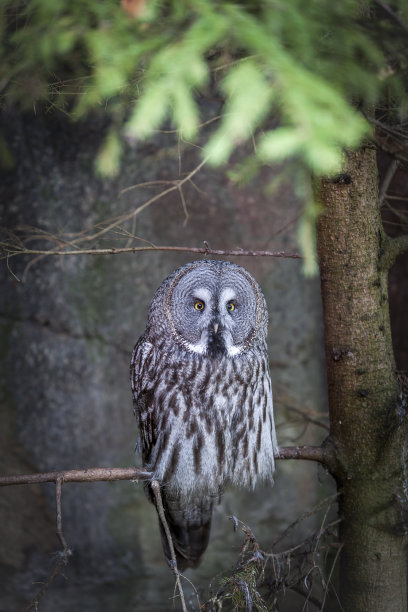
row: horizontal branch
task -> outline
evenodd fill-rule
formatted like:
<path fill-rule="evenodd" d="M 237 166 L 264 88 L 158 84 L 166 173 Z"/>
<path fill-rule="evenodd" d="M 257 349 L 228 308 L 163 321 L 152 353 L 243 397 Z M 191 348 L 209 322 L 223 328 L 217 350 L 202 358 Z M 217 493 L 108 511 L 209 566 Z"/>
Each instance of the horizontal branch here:
<path fill-rule="evenodd" d="M 301 259 L 302 257 L 299 253 L 295 253 L 282 251 L 254 250 L 246 250 L 240 249 L 230 250 L 212 249 L 208 247 L 161 246 L 149 246 L 95 249 L 88 249 L 62 250 L 56 249 L 44 250 L 30 249 L 5 243 L 0 243 L 0 247 L 5 253 L 2 258 L 11 257 L 18 255 L 39 255 L 48 256 L 85 255 L 113 255 L 125 253 L 135 253 L 143 251 L 165 251 L 193 253 L 205 255 L 211 255 L 235 257 L 244 256 L 289 258 L 296 259 Z"/>
<path fill-rule="evenodd" d="M 32 484 L 50 482 L 56 482 L 62 478 L 63 482 L 88 482 L 107 481 L 130 480 L 148 480 L 152 478 L 152 473 L 142 468 L 132 467 L 134 468 L 94 468 L 79 470 L 58 471 L 43 473 L 37 473 L 28 475 L 0 476 L 0 486 L 24 484 Z"/>
<path fill-rule="evenodd" d="M 403 235 L 403 236 L 392 238 L 388 236 L 385 241 L 384 249 L 384 253 L 382 259 L 382 264 L 384 269 L 388 270 L 391 268 L 398 256 L 408 251 L 408 235 Z"/>
<path fill-rule="evenodd" d="M 131 480 L 150 480 L 154 474 L 142 468 L 135 467 L 131 468 L 92 468 L 80 470 L 71 470 L 29 474 L 27 475 L 0 476 L 0 486 L 4 486 L 28 484 L 36 484 L 50 482 L 89 482 L 108 481 Z M 323 451 L 321 447 L 307 446 L 295 446 L 293 447 L 284 447 L 279 449 L 279 453 L 274 457 L 278 460 L 291 459 L 316 461 L 324 464 Z"/>
<path fill-rule="evenodd" d="M 279 448 L 279 455 L 275 456 L 276 459 L 288 460 L 286 459 L 314 461 L 324 464 L 326 463 L 326 459 L 324 455 L 323 448 L 319 446 L 293 446 L 291 447 L 283 447 Z"/>

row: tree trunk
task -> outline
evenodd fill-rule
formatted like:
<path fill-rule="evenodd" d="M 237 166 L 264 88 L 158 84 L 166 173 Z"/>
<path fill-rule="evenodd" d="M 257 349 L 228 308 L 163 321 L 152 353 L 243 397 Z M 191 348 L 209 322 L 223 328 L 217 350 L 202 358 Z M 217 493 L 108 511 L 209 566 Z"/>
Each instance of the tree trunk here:
<path fill-rule="evenodd" d="M 331 426 L 327 443 L 335 460 L 331 469 L 340 493 L 339 509 L 342 520 L 341 534 L 340 590 L 341 604 L 346 612 L 407 611 L 406 577 L 407 573 L 406 536 L 408 524 L 407 439 L 407 420 L 395 370 L 389 318 L 387 282 L 388 272 L 387 255 L 390 240 L 383 231 L 378 200 L 377 172 L 375 151 L 369 147 L 360 151 L 348 153 L 343 173 L 334 179 L 321 181 L 317 188 L 318 196 L 325 208 L 318 225 L 318 247 L 324 315 L 326 356 Z"/>

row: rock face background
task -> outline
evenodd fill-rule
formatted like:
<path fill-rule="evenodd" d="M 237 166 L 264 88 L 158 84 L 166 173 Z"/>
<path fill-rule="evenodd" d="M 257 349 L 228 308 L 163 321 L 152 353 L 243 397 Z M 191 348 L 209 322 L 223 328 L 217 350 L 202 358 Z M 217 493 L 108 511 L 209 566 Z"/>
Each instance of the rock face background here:
<path fill-rule="evenodd" d="M 140 460 L 133 452 L 138 433 L 133 415 L 128 372 L 132 347 L 144 329 L 149 303 L 157 286 L 174 268 L 196 257 L 190 254 L 145 252 L 133 255 L 38 258 L 17 257 L 1 262 L 0 323 L 0 403 L 1 474 L 8 474 L 107 466 L 131 466 Z M 154 181 L 172 181 L 192 170 L 201 158 L 194 148 L 178 143 L 173 136 L 158 135 L 155 141 L 128 148 L 119 178 L 105 181 L 95 176 L 93 166 L 102 128 L 97 122 L 78 125 L 56 116 L 25 119 L 10 115 L 2 128 L 15 158 L 15 167 L 2 173 L 1 224 L 9 228 L 28 225 L 57 234 L 81 231 L 139 206 L 166 185 L 127 189 L 133 185 Z M 69 610 L 169 610 L 174 581 L 163 560 L 155 513 L 145 498 L 141 484 L 121 483 L 66 484 L 63 488 L 63 526 L 65 536 L 74 553 L 67 569 L 57 579 L 39 607 L 42 611 Z M 204 169 L 184 189 L 187 217 L 177 190 L 146 209 L 123 228 L 154 244 L 201 246 L 205 239 L 212 248 L 296 249 L 297 218 L 301 208 L 288 181 L 275 182 L 280 170 L 269 170 L 245 187 L 237 187 L 226 172 Z M 248 268 L 262 285 L 270 310 L 269 346 L 279 444 L 321 442 L 325 430 L 307 427 L 287 405 L 325 412 L 326 399 L 319 280 L 303 278 L 299 260 L 238 258 L 234 261 Z M 226 518 L 230 513 L 249 524 L 265 549 L 291 521 L 327 494 L 331 481 L 312 464 L 280 461 L 277 466 L 275 486 L 254 491 L 228 491 L 214 518 L 212 540 L 200 569 L 187 574 L 204 596 L 210 579 L 233 564 L 243 539 Z M 59 546 L 55 531 L 53 484 L 3 488 L 0 497 L 0 612 L 24 608 L 54 567 Z M 124 246 L 126 241 L 118 232 L 99 241 L 100 246 Z M 299 609 L 288 598 L 281 610 Z"/>

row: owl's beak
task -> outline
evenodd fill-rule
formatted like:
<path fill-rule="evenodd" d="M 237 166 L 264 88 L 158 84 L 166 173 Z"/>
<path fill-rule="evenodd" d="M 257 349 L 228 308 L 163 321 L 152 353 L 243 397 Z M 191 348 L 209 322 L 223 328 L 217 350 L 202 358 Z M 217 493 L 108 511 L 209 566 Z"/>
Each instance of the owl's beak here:
<path fill-rule="evenodd" d="M 219 323 L 217 322 L 213 324 L 214 333 L 217 334 L 219 327 Z"/>

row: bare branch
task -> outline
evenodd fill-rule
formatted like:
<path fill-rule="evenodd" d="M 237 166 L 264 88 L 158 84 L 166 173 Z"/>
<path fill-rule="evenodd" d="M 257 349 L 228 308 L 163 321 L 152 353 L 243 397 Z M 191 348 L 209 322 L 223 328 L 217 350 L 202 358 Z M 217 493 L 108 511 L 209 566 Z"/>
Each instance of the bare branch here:
<path fill-rule="evenodd" d="M 141 187 L 162 185 L 164 189 L 147 200 L 139 206 L 118 216 L 107 219 L 91 228 L 72 234 L 54 235 L 44 230 L 36 228 L 17 228 L 17 233 L 5 228 L 0 228 L 4 236 L 0 241 L 0 259 L 6 259 L 8 267 L 10 258 L 20 255 L 35 256 L 27 265 L 24 273 L 23 281 L 30 266 L 47 256 L 88 255 L 115 255 L 125 253 L 134 253 L 145 251 L 167 251 L 231 257 L 251 256 L 302 259 L 300 253 L 280 251 L 232 249 L 234 250 L 211 249 L 204 243 L 206 247 L 168 246 L 159 246 L 149 243 L 138 246 L 130 246 L 132 238 L 141 240 L 122 227 L 125 222 L 132 221 L 134 231 L 134 223 L 138 215 L 148 207 L 176 190 L 179 194 L 185 216 L 185 223 L 188 219 L 189 215 L 183 190 L 183 186 L 188 183 L 194 185 L 193 178 L 205 164 L 208 158 L 205 158 L 181 179 L 167 181 L 163 180 L 133 185 L 121 191 L 119 195 L 123 195 L 133 189 Z M 116 232 L 127 239 L 124 247 L 96 248 L 95 241 Z M 38 240 L 50 242 L 50 248 L 27 248 L 28 244 Z M 285 225 L 278 233 L 287 227 Z"/>
<path fill-rule="evenodd" d="M 175 191 L 179 193 L 186 221 L 189 215 L 183 191 L 183 186 L 188 183 L 196 187 L 193 182 L 193 178 L 205 164 L 208 158 L 205 158 L 181 179 L 167 181 L 163 180 L 137 184 L 128 187 L 121 191 L 119 195 L 123 195 L 133 189 L 141 187 L 163 185 L 165 188 L 134 209 L 115 217 L 103 221 L 90 228 L 73 234 L 55 235 L 39 228 L 17 228 L 17 232 L 13 232 L 6 228 L 0 228 L 2 233 L 7 236 L 0 241 L 0 259 L 6 259 L 8 264 L 9 259 L 18 255 L 36 256 L 27 266 L 24 275 L 32 264 L 46 256 L 87 255 L 114 255 L 124 253 L 136 253 L 140 251 L 168 251 L 232 257 L 249 256 L 299 259 L 303 257 L 298 253 L 280 251 L 235 249 L 231 250 L 214 249 L 180 246 L 157 246 L 150 243 L 135 247 L 130 246 L 130 239 L 142 240 L 122 227 L 125 222 L 130 221 L 134 222 L 137 216 L 149 206 Z M 123 237 L 128 237 L 125 247 L 96 248 L 95 241 L 113 233 L 120 230 Z M 51 249 L 27 248 L 27 244 L 35 240 L 47 241 L 51 243 Z M 84 242 L 88 244 L 89 248 L 80 248 L 79 245 L 85 246 Z M 285 226 L 276 233 L 283 231 Z"/>
<path fill-rule="evenodd" d="M 326 465 L 326 458 L 324 454 L 323 448 L 319 446 L 294 446 L 288 447 L 279 448 L 278 453 L 275 457 L 275 459 L 280 459 L 284 460 L 288 459 L 301 460 L 314 461 Z"/>
<path fill-rule="evenodd" d="M 132 467 L 134 468 L 94 468 L 79 470 L 58 471 L 45 473 L 38 473 L 26 475 L 4 476 L 0 476 L 0 486 L 4 486 L 24 484 L 32 484 L 50 482 L 56 483 L 62 478 L 64 482 L 89 482 L 106 481 L 129 480 L 148 480 L 152 478 L 152 474 L 143 468 Z"/>
<path fill-rule="evenodd" d="M 29 484 L 37 484 L 49 482 L 59 483 L 76 482 L 88 482 L 109 481 L 132 480 L 138 481 L 151 480 L 153 474 L 143 468 L 133 467 L 131 468 L 93 468 L 78 470 L 57 471 L 44 473 L 37 473 L 25 475 L 4 476 L 0 476 L 0 486 L 5 486 Z M 308 446 L 294 446 L 279 448 L 279 452 L 274 459 L 284 459 L 309 460 L 318 462 L 324 464 L 326 462 L 322 447 Z"/>
<path fill-rule="evenodd" d="M 49 249 L 51 250 L 28 249 L 4 242 L 0 242 L 0 248 L 4 250 L 5 255 L 0 258 L 8 258 L 18 255 L 40 255 L 47 256 L 52 255 L 56 256 L 77 255 L 113 255 L 125 253 L 136 253 L 142 251 L 161 251 L 184 252 L 206 255 L 212 255 L 234 257 L 244 256 L 267 257 L 274 257 L 298 259 L 302 258 L 301 254 L 282 251 L 254 250 L 248 250 L 240 249 L 230 250 L 214 249 L 203 247 L 165 246 L 148 246 L 99 249 L 80 249 L 64 251 Z"/>
<path fill-rule="evenodd" d="M 408 251 L 408 235 L 404 235 L 399 237 L 393 238 L 387 236 L 385 240 L 384 253 L 382 259 L 382 265 L 384 270 L 388 270 L 391 268 L 398 256 Z"/>

